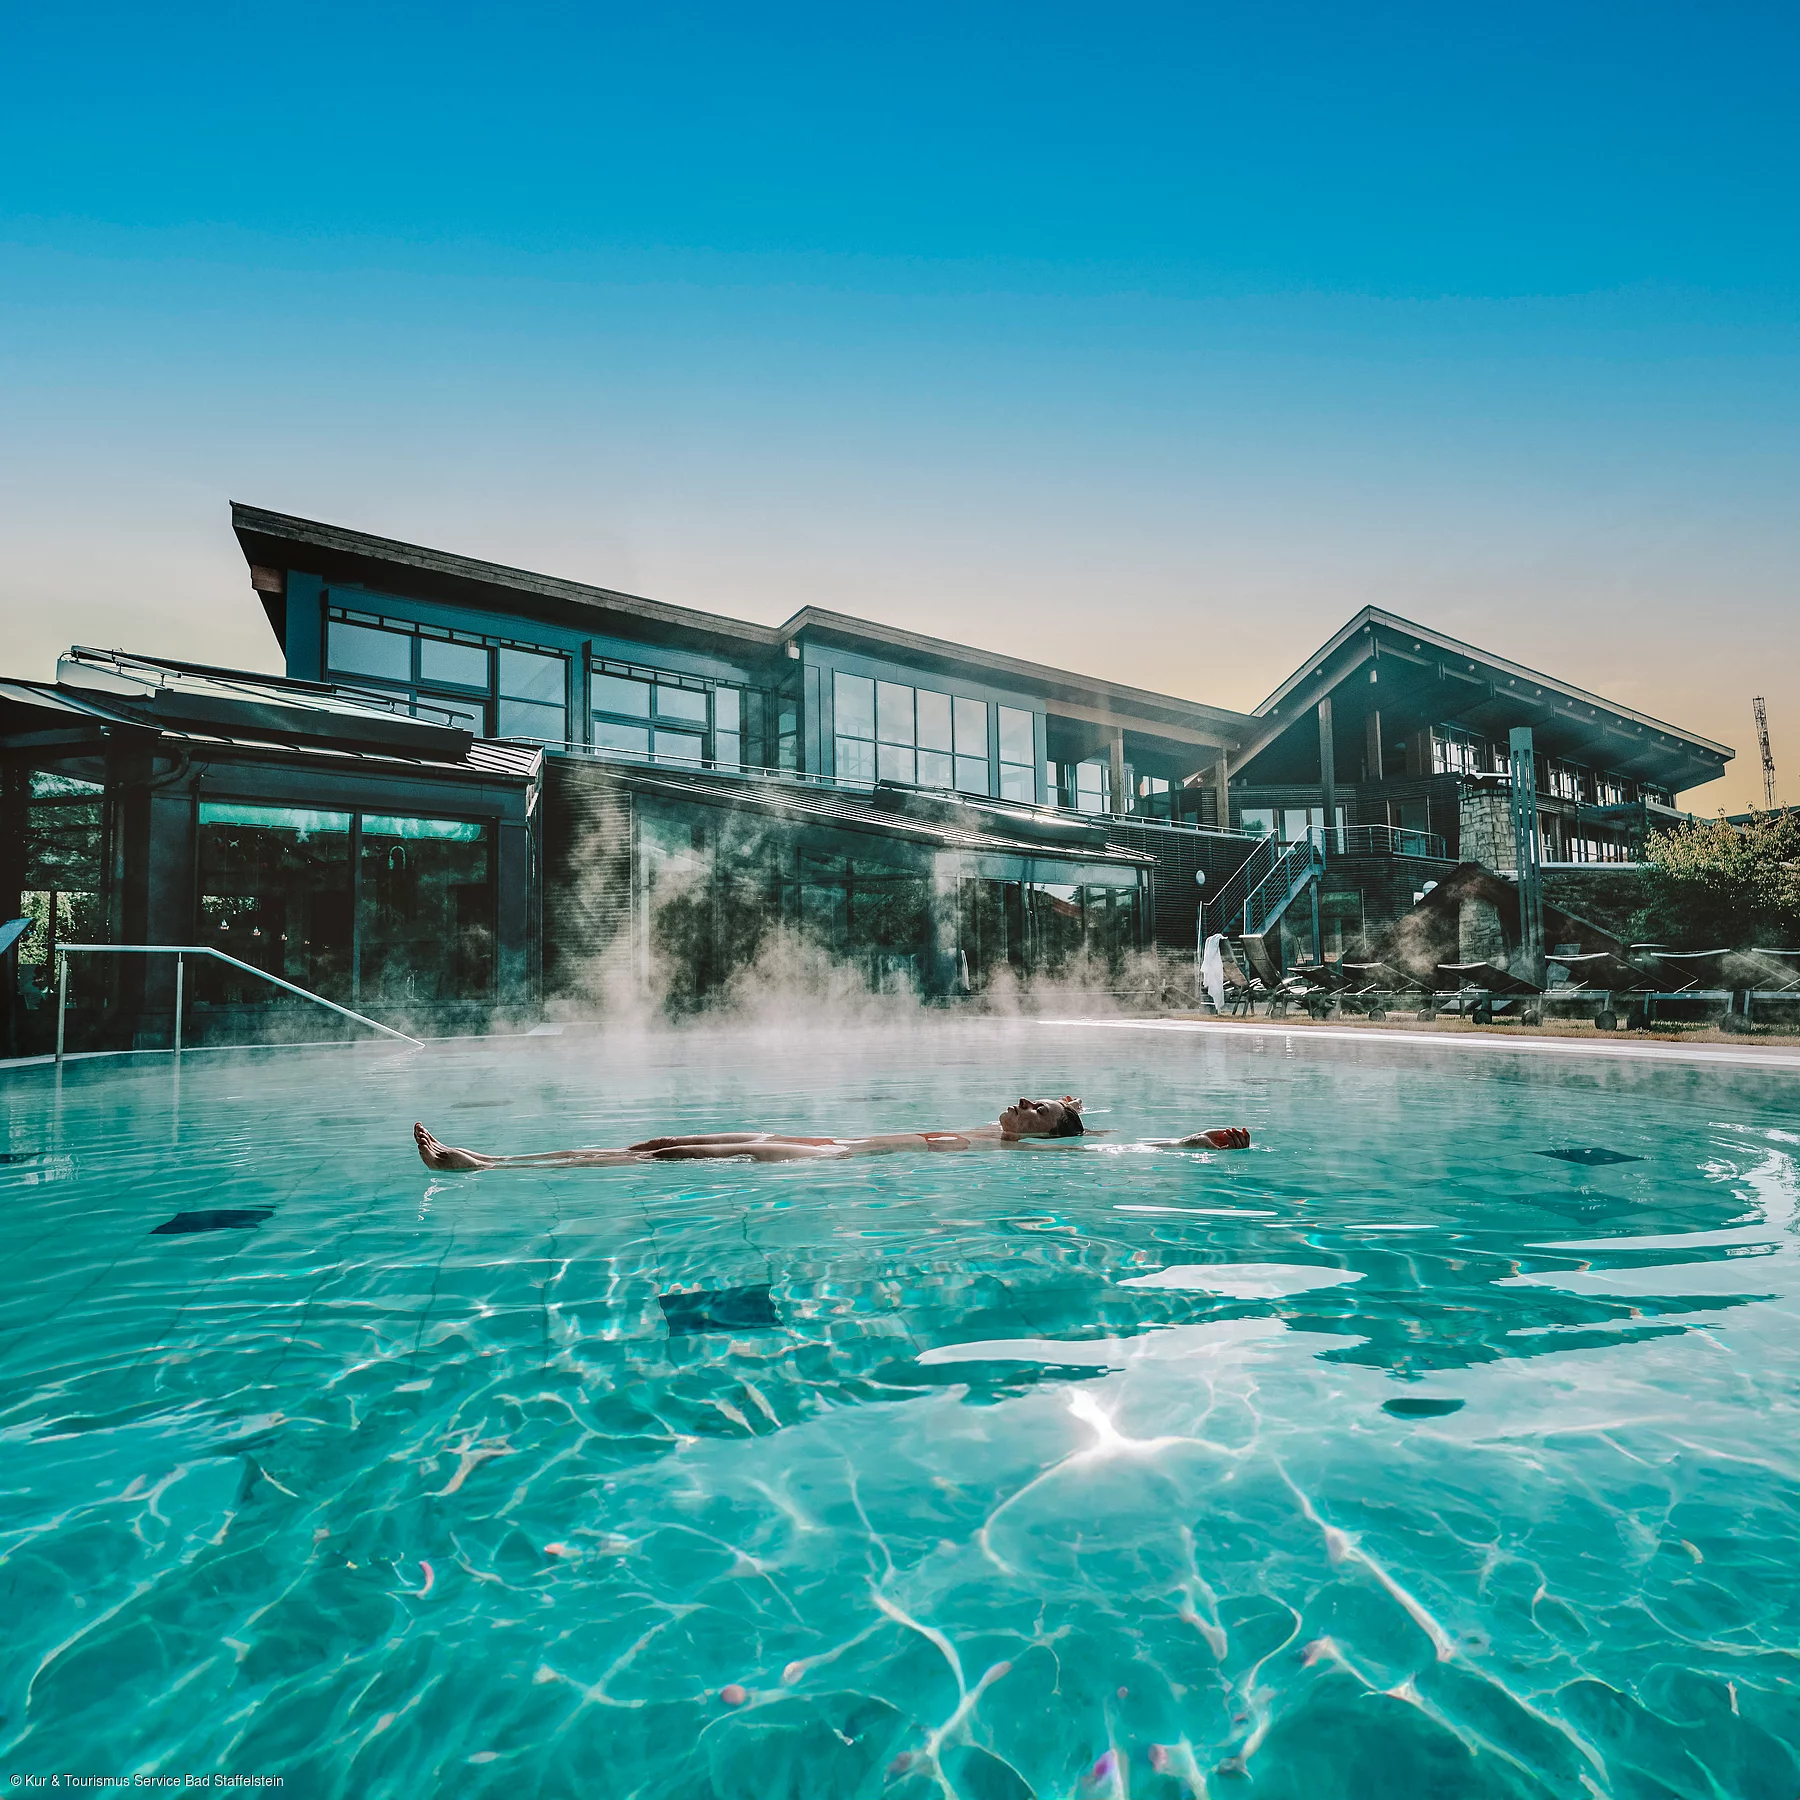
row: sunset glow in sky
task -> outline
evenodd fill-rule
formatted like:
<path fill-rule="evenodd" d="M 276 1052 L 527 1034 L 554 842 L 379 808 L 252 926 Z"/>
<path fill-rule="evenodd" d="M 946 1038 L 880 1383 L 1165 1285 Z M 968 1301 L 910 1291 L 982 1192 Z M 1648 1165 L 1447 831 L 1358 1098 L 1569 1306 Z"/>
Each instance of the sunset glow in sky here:
<path fill-rule="evenodd" d="M 277 654 L 227 525 L 231 498 L 762 621 L 813 603 L 1229 706 L 1251 706 L 1358 607 L 1375 603 L 1738 747 L 1730 775 L 1688 797 L 1702 811 L 1760 800 L 1749 701 L 1766 694 L 1785 799 L 1800 800 L 1800 210 L 1800 14 L 1781 6 L 1264 7 L 348 6 L 10 9 L 0 81 L 0 589 L 11 673 L 42 678 L 72 640 L 273 668 Z"/>

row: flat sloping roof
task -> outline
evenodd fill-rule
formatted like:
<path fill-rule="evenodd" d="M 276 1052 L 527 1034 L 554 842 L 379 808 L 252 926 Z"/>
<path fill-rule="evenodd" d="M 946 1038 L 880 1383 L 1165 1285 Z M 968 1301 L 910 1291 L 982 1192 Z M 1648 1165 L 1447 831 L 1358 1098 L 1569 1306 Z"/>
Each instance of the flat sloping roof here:
<path fill-rule="evenodd" d="M 126 733 L 256 755 L 307 759 L 340 767 L 381 768 L 392 771 L 531 784 L 537 780 L 543 762 L 541 749 L 517 744 L 474 738 L 460 757 L 431 750 L 427 739 L 415 750 L 401 743 L 356 745 L 342 740 L 320 741 L 285 736 L 276 728 L 234 732 L 228 722 L 201 724 L 180 720 L 162 720 L 131 704 L 130 699 L 63 684 L 0 679 L 0 734 L 18 731 L 23 723 L 33 737 L 43 736 L 47 751 L 60 747 L 49 741 L 58 727 L 92 730 L 95 736 Z"/>

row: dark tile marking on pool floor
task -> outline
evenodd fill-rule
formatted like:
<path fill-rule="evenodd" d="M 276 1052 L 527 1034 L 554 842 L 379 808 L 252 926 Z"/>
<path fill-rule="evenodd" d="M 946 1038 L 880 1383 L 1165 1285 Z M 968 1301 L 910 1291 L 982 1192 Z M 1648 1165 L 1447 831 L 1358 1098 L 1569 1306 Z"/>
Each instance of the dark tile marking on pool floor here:
<path fill-rule="evenodd" d="M 254 1228 L 273 1215 L 273 1208 L 226 1208 L 178 1212 L 175 1216 L 153 1228 L 152 1234 L 189 1234 L 223 1230 Z"/>
<path fill-rule="evenodd" d="M 769 1284 L 725 1289 L 658 1294 L 670 1337 L 717 1331 L 780 1328 L 781 1322 L 770 1298 Z"/>
<path fill-rule="evenodd" d="M 1445 1416 L 1461 1409 L 1465 1403 L 1461 1398 L 1416 1397 L 1412 1398 L 1393 1398 L 1382 1402 L 1383 1410 L 1395 1416 L 1404 1418 Z"/>
<path fill-rule="evenodd" d="M 1642 1157 L 1618 1152 L 1602 1147 L 1574 1147 L 1547 1150 L 1536 1153 L 1541 1155 L 1588 1167 L 1605 1166 L 1640 1161 Z"/>

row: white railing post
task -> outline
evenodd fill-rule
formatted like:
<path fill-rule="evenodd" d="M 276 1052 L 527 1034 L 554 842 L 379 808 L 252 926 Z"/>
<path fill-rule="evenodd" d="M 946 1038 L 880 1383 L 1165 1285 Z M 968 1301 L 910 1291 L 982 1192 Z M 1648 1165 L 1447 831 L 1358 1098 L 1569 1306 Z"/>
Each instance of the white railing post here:
<path fill-rule="evenodd" d="M 58 998 L 55 1061 L 59 1065 L 64 1061 L 67 990 L 68 980 L 68 961 L 66 953 L 58 953 Z"/>
<path fill-rule="evenodd" d="M 184 970 L 184 957 L 180 952 L 176 953 L 173 1037 L 173 1054 L 178 1058 L 182 1052 L 182 1029 Z"/>

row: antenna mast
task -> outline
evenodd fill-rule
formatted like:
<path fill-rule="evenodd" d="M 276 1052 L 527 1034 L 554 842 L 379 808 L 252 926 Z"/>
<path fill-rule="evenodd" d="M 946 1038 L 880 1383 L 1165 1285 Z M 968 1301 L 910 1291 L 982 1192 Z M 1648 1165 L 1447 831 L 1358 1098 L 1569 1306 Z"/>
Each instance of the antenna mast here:
<path fill-rule="evenodd" d="M 1753 698 L 1753 712 L 1760 753 L 1766 810 L 1774 810 L 1776 803 L 1775 769 L 1771 751 L 1764 698 L 1759 696 Z"/>

